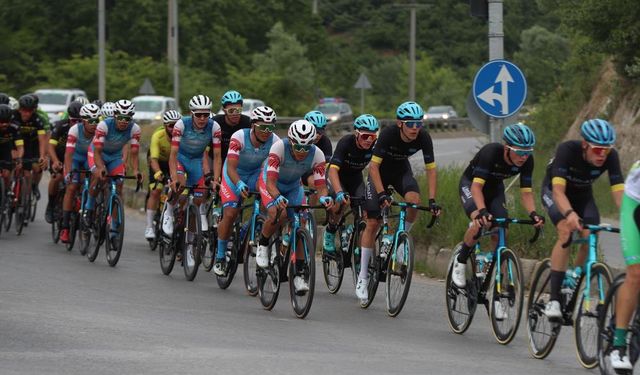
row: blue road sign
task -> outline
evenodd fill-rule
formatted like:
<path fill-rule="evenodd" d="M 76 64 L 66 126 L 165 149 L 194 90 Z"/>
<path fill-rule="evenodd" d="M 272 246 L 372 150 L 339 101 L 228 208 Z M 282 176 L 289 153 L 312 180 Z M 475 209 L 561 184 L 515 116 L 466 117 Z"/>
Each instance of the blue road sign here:
<path fill-rule="evenodd" d="M 498 118 L 506 118 L 516 113 L 522 106 L 526 98 L 527 92 L 527 87 L 526 80 L 522 72 L 517 66 L 510 62 L 505 60 L 493 60 L 483 66 L 477 73 L 474 79 L 473 86 L 473 96 L 476 103 L 483 112 L 490 116 Z"/>

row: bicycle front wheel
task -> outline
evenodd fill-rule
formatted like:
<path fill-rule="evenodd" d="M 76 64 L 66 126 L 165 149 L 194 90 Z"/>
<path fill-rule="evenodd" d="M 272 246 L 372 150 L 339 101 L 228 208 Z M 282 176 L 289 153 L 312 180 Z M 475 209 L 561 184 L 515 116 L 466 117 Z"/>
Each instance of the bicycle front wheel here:
<path fill-rule="evenodd" d="M 292 306 L 296 316 L 303 320 L 309 313 L 313 300 L 315 285 L 315 249 L 313 246 L 313 241 L 309 232 L 305 229 L 298 229 L 296 237 L 303 248 L 304 258 L 302 269 L 298 269 L 298 266 L 291 261 L 289 263 L 289 286 Z M 308 286 L 308 291 L 297 291 L 294 282 L 295 277 L 301 277 Z"/>
<path fill-rule="evenodd" d="M 111 206 L 111 212 L 108 212 L 106 224 L 108 236 L 105 241 L 105 246 L 106 258 L 109 265 L 113 267 L 117 264 L 121 255 L 124 238 L 125 222 L 124 209 L 121 202 L 120 197 L 116 195 L 113 198 Z"/>
<path fill-rule="evenodd" d="M 0 178 L 0 234 L 4 228 L 4 224 L 6 221 L 6 213 L 7 213 L 6 209 L 9 198 L 5 191 L 5 189 L 4 178 Z"/>
<path fill-rule="evenodd" d="M 454 249 L 453 254 L 449 263 L 447 275 L 445 281 L 445 304 L 447 311 L 447 317 L 449 325 L 452 331 L 457 334 L 463 334 L 469 327 L 472 321 L 477 307 L 478 293 L 477 280 L 475 276 L 473 264 L 475 263 L 474 256 L 470 257 L 468 261 L 471 265 L 466 267 L 467 273 L 465 288 L 460 288 L 455 285 L 452 278 L 453 268 L 453 261 L 458 255 L 461 249 L 461 242 Z"/>
<path fill-rule="evenodd" d="M 406 232 L 400 232 L 397 237 L 397 242 L 392 252 L 387 266 L 386 283 L 386 296 L 387 314 L 391 317 L 397 316 L 401 311 L 406 301 L 410 288 L 414 264 L 414 248 L 411 236 Z"/>
<path fill-rule="evenodd" d="M 534 273 L 533 279 L 529 293 L 527 308 L 527 322 L 528 344 L 529 350 L 534 358 L 543 359 L 549 355 L 555 344 L 561 328 L 561 324 L 551 322 L 544 313 L 545 307 L 550 299 L 550 274 L 551 272 L 550 259 L 546 258 L 537 267 Z"/>
<path fill-rule="evenodd" d="M 618 290 L 623 283 L 625 278 L 625 274 L 617 276 L 608 292 L 604 303 L 603 312 L 599 317 L 598 322 L 598 337 L 597 341 L 598 359 L 598 363 L 601 375 L 613 375 L 617 372 L 612 368 L 611 363 L 610 355 L 613 348 L 613 340 L 615 329 L 616 299 L 616 294 Z"/>
<path fill-rule="evenodd" d="M 341 286 L 344 274 L 344 264 L 341 240 L 344 227 L 341 226 L 335 233 L 334 240 L 334 252 L 330 253 L 323 249 L 322 260 L 322 266 L 324 279 L 328 289 L 331 294 L 337 293 Z"/>
<path fill-rule="evenodd" d="M 600 263 L 596 263 L 591 267 L 590 280 L 583 279 L 582 287 L 578 289 L 580 294 L 578 295 L 579 301 L 578 308 L 574 324 L 574 335 L 576 346 L 576 352 L 578 360 L 583 367 L 590 369 L 598 365 L 598 353 L 597 349 L 598 333 L 598 323 L 599 317 L 605 315 L 605 299 L 608 291 L 612 283 L 612 273 L 606 264 Z M 589 290 L 587 293 L 587 285 Z"/>
<path fill-rule="evenodd" d="M 511 342 L 515 336 L 517 332 L 522 314 L 522 310 L 524 293 L 522 269 L 520 261 L 517 255 L 510 249 L 506 248 L 501 250 L 501 265 L 495 264 L 493 268 L 493 273 L 491 277 L 492 302 L 489 307 L 489 312 L 492 330 L 495 338 L 500 344 L 505 345 Z"/>
<path fill-rule="evenodd" d="M 99 191 L 99 193 L 95 200 L 95 217 L 92 223 L 93 227 L 91 231 L 93 235 L 94 244 L 90 247 L 87 253 L 87 257 L 90 262 L 94 262 L 98 255 L 99 250 L 103 243 L 105 238 L 105 231 L 106 211 L 103 193 Z"/>
<path fill-rule="evenodd" d="M 279 295 L 281 280 L 280 272 L 282 265 L 283 258 L 277 255 L 273 263 L 269 262 L 269 267 L 265 268 L 257 268 L 257 289 L 260 302 L 265 310 L 271 310 L 275 305 Z M 274 242 L 270 247 L 270 251 L 278 251 L 279 247 L 279 242 Z"/>
<path fill-rule="evenodd" d="M 183 257 L 182 261 L 184 274 L 187 281 L 193 281 L 197 274 L 200 260 L 199 253 L 199 246 L 201 236 L 200 217 L 197 205 L 191 203 L 186 206 L 184 222 L 185 228 L 184 236 Z"/>
<path fill-rule="evenodd" d="M 247 293 L 251 296 L 256 296 L 258 293 L 258 285 L 257 272 L 258 270 L 256 262 L 256 253 L 258 244 L 258 240 L 260 237 L 262 226 L 265 220 L 263 216 L 260 215 L 256 217 L 255 228 L 253 235 L 253 241 L 249 240 L 245 242 L 244 250 L 243 269 L 244 282 Z M 250 238 L 249 234 L 247 234 L 246 238 Z"/>

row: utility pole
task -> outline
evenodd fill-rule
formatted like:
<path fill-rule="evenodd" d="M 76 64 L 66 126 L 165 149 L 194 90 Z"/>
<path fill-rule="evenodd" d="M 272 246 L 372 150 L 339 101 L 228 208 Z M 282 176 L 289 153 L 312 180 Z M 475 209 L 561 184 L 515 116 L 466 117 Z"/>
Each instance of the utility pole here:
<path fill-rule="evenodd" d="M 503 0 L 488 0 L 488 29 L 489 51 L 489 59 L 490 61 L 504 58 L 504 43 L 503 20 Z M 504 122 L 504 120 L 490 117 L 490 132 L 491 142 L 497 142 L 500 140 L 500 136 Z"/>
<path fill-rule="evenodd" d="M 318 13 L 318 0 L 312 0 L 312 13 L 313 15 L 317 15 Z"/>
<path fill-rule="evenodd" d="M 169 35 L 168 44 L 169 42 L 168 50 L 171 50 L 171 57 L 170 62 L 173 72 L 173 96 L 177 103 L 179 103 L 179 67 L 178 38 L 178 0 L 169 0 Z"/>
<path fill-rule="evenodd" d="M 168 17 L 167 20 L 167 58 L 168 68 L 171 70 L 173 66 L 173 53 L 172 38 L 171 29 L 173 24 L 172 9 L 172 0 L 167 0 L 167 7 L 168 5 L 167 12 Z"/>
<path fill-rule="evenodd" d="M 99 90 L 98 94 L 99 98 L 102 102 L 106 102 L 106 89 L 105 66 L 105 0 L 98 0 L 98 43 L 99 63 L 98 80 Z"/>

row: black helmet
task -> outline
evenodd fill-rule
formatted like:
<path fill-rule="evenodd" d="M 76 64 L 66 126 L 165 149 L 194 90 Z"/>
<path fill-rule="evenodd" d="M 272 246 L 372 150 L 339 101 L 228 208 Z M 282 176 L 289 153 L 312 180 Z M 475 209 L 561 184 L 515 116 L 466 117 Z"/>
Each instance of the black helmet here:
<path fill-rule="evenodd" d="M 9 105 L 5 104 L 0 104 L 0 121 L 5 122 L 7 122 L 11 120 L 13 112 Z"/>
<path fill-rule="evenodd" d="M 36 108 L 39 104 L 39 98 L 37 94 L 35 93 L 31 93 L 30 95 L 34 98 L 36 104 Z"/>
<path fill-rule="evenodd" d="M 97 99 L 91 102 L 92 103 L 98 105 L 98 107 L 102 107 L 103 103 L 100 99 Z"/>
<path fill-rule="evenodd" d="M 67 111 L 70 118 L 81 118 L 80 111 L 82 107 L 82 103 L 77 101 L 74 101 L 68 106 Z"/>
<path fill-rule="evenodd" d="M 34 97 L 34 96 L 30 94 L 26 94 L 26 95 L 21 96 L 18 101 L 19 105 L 19 108 L 30 109 L 36 109 L 37 107 L 37 101 Z"/>
<path fill-rule="evenodd" d="M 4 93 L 0 93 L 0 104 L 9 104 L 9 97 L 8 95 Z"/>

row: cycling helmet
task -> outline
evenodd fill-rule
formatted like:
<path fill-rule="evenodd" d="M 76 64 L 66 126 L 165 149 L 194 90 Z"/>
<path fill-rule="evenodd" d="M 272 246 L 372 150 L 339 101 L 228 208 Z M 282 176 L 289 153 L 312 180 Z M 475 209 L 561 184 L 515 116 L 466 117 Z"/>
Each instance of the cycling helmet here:
<path fill-rule="evenodd" d="M 80 116 L 84 119 L 98 119 L 100 116 L 101 110 L 100 112 L 100 108 L 97 104 L 89 103 L 91 104 L 86 104 L 81 107 L 80 112 Z"/>
<path fill-rule="evenodd" d="M 266 123 L 275 124 L 276 120 L 276 115 L 275 111 L 271 108 L 267 106 L 260 106 L 256 108 L 251 112 L 251 122 L 262 122 Z"/>
<path fill-rule="evenodd" d="M 163 122 L 165 125 L 169 123 L 174 123 L 181 119 L 181 115 L 175 110 L 172 110 L 165 112 L 163 116 Z"/>
<path fill-rule="evenodd" d="M 316 135 L 316 128 L 311 123 L 306 120 L 302 119 L 293 122 L 290 126 L 288 132 L 288 136 L 290 140 L 294 143 L 302 145 L 310 145 L 314 143 Z"/>
<path fill-rule="evenodd" d="M 76 101 L 72 101 L 74 102 L 71 102 L 67 109 L 67 111 L 69 118 L 76 118 L 76 119 L 81 117 L 81 109 L 83 106 L 80 102 Z"/>
<path fill-rule="evenodd" d="M 315 110 L 307 113 L 304 117 L 304 119 L 311 123 L 318 129 L 323 129 L 326 127 L 327 123 L 327 118 L 322 112 Z"/>
<path fill-rule="evenodd" d="M 122 100 L 118 100 L 115 104 L 115 114 L 123 115 L 128 116 L 133 116 L 135 113 L 135 104 L 130 101 L 125 99 L 120 99 Z"/>
<path fill-rule="evenodd" d="M 8 95 L 4 93 L 0 93 L 0 104 L 4 104 L 8 105 L 9 103 L 9 97 Z"/>
<path fill-rule="evenodd" d="M 37 94 L 33 93 L 32 93 L 28 95 L 30 95 L 34 98 L 36 105 L 36 109 L 39 104 L 39 98 Z"/>
<path fill-rule="evenodd" d="M 102 107 L 103 103 L 101 100 L 97 99 L 91 102 L 92 103 L 98 105 L 98 107 Z"/>
<path fill-rule="evenodd" d="M 111 102 L 105 102 L 101 107 L 101 112 L 104 117 L 113 117 L 114 115 L 115 107 L 115 103 Z"/>
<path fill-rule="evenodd" d="M 503 139 L 507 145 L 519 147 L 524 148 L 532 148 L 536 142 L 534 134 L 529 127 L 521 123 L 517 123 L 508 126 L 504 128 L 503 133 Z"/>
<path fill-rule="evenodd" d="M 373 132 L 377 132 L 379 129 L 379 124 L 377 120 L 373 115 L 367 114 L 362 114 L 355 119 L 354 124 L 354 128 L 357 130 L 361 130 Z"/>
<path fill-rule="evenodd" d="M 582 123 L 581 128 L 581 134 L 585 141 L 599 145 L 608 146 L 614 144 L 616 139 L 616 134 L 615 130 L 608 121 L 600 119 L 591 119 Z"/>
<path fill-rule="evenodd" d="M 402 120 L 423 120 L 424 112 L 421 106 L 415 102 L 411 101 L 408 101 L 403 103 L 397 108 L 396 113 L 397 119 Z"/>
<path fill-rule="evenodd" d="M 192 97 L 189 103 L 189 107 L 192 112 L 201 111 L 210 111 L 211 109 L 212 103 L 210 99 L 210 98 L 205 95 L 200 94 Z"/>
<path fill-rule="evenodd" d="M 88 104 L 90 103 L 88 99 L 86 97 L 82 96 L 77 96 L 79 97 L 76 97 L 75 101 L 77 101 L 83 104 L 83 105 Z"/>
<path fill-rule="evenodd" d="M 240 93 L 239 92 L 234 90 L 230 90 L 225 93 L 221 98 L 221 103 L 223 107 L 229 104 L 241 104 L 243 103 L 243 99 Z"/>
<path fill-rule="evenodd" d="M 19 108 L 19 104 L 18 100 L 13 97 L 10 96 L 9 99 L 9 106 L 10 106 L 12 110 L 16 110 Z"/>
<path fill-rule="evenodd" d="M 19 108 L 28 109 L 36 109 L 37 107 L 37 102 L 35 98 L 31 94 L 27 94 L 22 96 L 18 99 Z"/>
<path fill-rule="evenodd" d="M 8 104 L 0 104 L 0 121 L 7 122 L 11 121 L 12 117 L 13 111 L 11 108 Z"/>

